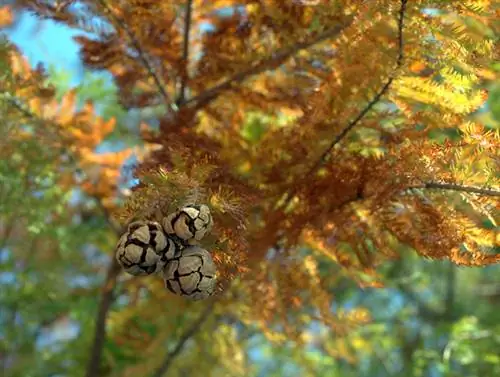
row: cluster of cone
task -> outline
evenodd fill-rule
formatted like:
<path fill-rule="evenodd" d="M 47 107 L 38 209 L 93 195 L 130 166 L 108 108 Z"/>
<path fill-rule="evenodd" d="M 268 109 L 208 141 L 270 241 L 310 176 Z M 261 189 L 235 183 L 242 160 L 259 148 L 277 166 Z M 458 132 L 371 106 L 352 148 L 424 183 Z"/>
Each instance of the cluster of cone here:
<path fill-rule="evenodd" d="M 125 271 L 131 275 L 140 276 L 154 274 L 160 274 L 164 280 L 166 286 L 172 293 L 196 300 L 207 298 L 213 293 L 216 280 L 216 267 L 209 252 L 196 244 L 211 230 L 213 222 L 209 207 L 205 205 L 188 205 L 163 218 L 161 224 L 154 221 L 137 221 L 130 224 L 127 230 L 120 239 L 116 248 L 116 259 Z"/>

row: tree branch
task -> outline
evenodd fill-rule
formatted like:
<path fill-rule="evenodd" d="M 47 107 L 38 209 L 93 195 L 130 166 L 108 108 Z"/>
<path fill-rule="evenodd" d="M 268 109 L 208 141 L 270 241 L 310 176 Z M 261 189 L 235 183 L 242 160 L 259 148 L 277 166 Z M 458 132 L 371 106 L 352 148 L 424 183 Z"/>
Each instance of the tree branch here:
<path fill-rule="evenodd" d="M 114 21 L 119 26 L 124 30 L 128 37 L 135 50 L 137 51 L 139 59 L 143 65 L 146 69 L 149 75 L 153 80 L 165 102 L 170 110 L 170 98 L 163 85 L 159 77 L 155 72 L 153 68 L 148 60 L 144 51 L 143 51 L 139 42 L 133 33 L 123 20 L 122 20 L 114 14 L 107 4 L 105 0 L 98 0 L 99 3 L 105 10 Z"/>
<path fill-rule="evenodd" d="M 188 71 L 187 73 L 189 58 L 189 41 L 191 24 L 192 6 L 192 0 L 187 0 L 186 4 L 185 23 L 184 29 L 183 48 L 183 54 L 182 58 L 183 62 L 183 71 L 182 73 L 180 90 L 178 98 L 176 101 L 177 105 L 185 102 L 185 94 L 188 78 Z"/>
<path fill-rule="evenodd" d="M 441 320 L 445 315 L 444 311 L 439 310 L 431 306 L 427 303 L 415 292 L 407 284 L 400 283 L 396 284 L 396 285 L 407 298 L 414 303 L 420 316 L 424 319 L 433 322 Z"/>
<path fill-rule="evenodd" d="M 347 20 L 347 21 L 328 30 L 320 34 L 315 38 L 308 41 L 298 43 L 291 47 L 284 49 L 273 54 L 269 57 L 255 63 L 247 69 L 235 74 L 221 83 L 210 88 L 198 95 L 178 104 L 181 106 L 193 103 L 196 108 L 205 106 L 217 98 L 223 91 L 231 89 L 234 85 L 242 82 L 250 77 L 276 68 L 300 51 L 311 47 L 321 42 L 336 36 L 353 22 L 353 16 Z"/>
<path fill-rule="evenodd" d="M 14 219 L 9 218 L 7 222 L 6 220 L 8 219 L 4 219 L 4 223 L 2 225 L 4 226 L 4 230 L 2 236 L 0 240 L 0 259 L 2 258 L 4 249 L 7 245 L 10 237 L 14 229 L 15 223 Z"/>
<path fill-rule="evenodd" d="M 456 294 L 455 290 L 456 286 L 456 267 L 450 260 L 447 269 L 447 275 L 446 277 L 447 281 L 445 301 L 444 310 L 444 315 L 452 319 L 455 314 L 455 300 Z"/>
<path fill-rule="evenodd" d="M 151 375 L 154 377 L 161 377 L 165 375 L 171 366 L 175 358 L 180 354 L 184 347 L 187 341 L 194 336 L 204 323 L 210 316 L 214 309 L 216 301 L 216 299 L 212 299 L 198 317 L 193 323 L 181 336 L 179 340 L 173 350 L 167 354 L 159 368 Z"/>
<path fill-rule="evenodd" d="M 427 182 L 422 184 L 410 186 L 408 189 L 437 189 L 457 191 L 464 192 L 472 193 L 489 196 L 500 196 L 500 191 L 495 189 L 483 188 L 471 186 L 449 183 Z"/>
<path fill-rule="evenodd" d="M 104 284 L 101 290 L 101 299 L 95 323 L 94 338 L 86 371 L 86 377 L 98 377 L 101 357 L 106 335 L 106 321 L 111 305 L 114 300 L 114 290 L 117 278 L 121 270 L 121 268 L 115 258 L 112 258 L 110 265 L 108 268 Z"/>
<path fill-rule="evenodd" d="M 107 271 L 104 284 L 101 290 L 101 300 L 95 322 L 94 338 L 86 371 L 86 377 L 98 377 L 101 358 L 106 336 L 106 323 L 110 308 L 115 298 L 114 293 L 118 276 L 121 271 L 121 267 L 115 257 L 112 255 L 110 265 Z M 109 225 L 118 237 L 123 233 L 124 229 L 116 223 L 112 221 L 111 215 L 106 207 L 102 203 L 99 197 L 93 195 L 92 197 L 100 209 Z"/>
<path fill-rule="evenodd" d="M 92 200 L 93 199 L 97 206 L 101 211 L 104 216 L 106 221 L 110 227 L 119 238 L 125 231 L 124 227 L 123 227 L 118 223 L 114 221 L 113 220 L 111 214 L 108 209 L 104 206 L 100 198 L 96 196 L 91 196 Z"/>
<path fill-rule="evenodd" d="M 441 319 L 444 315 L 442 311 L 435 307 L 430 305 L 418 294 L 414 291 L 410 283 L 403 281 L 405 276 L 408 277 L 408 271 L 406 267 L 406 262 L 405 258 L 400 258 L 394 263 L 392 265 L 387 276 L 393 278 L 395 288 L 399 289 L 404 296 L 415 305 L 419 315 L 424 319 L 431 322 L 434 322 Z"/>

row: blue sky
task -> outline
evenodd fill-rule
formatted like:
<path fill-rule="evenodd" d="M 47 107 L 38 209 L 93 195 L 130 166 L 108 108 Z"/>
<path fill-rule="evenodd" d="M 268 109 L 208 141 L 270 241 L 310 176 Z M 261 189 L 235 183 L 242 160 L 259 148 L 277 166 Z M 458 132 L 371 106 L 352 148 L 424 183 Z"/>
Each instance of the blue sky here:
<path fill-rule="evenodd" d="M 7 37 L 20 48 L 22 52 L 28 59 L 31 65 L 33 66 L 40 62 L 47 66 L 53 65 L 66 71 L 71 72 L 72 80 L 71 84 L 76 85 L 81 82 L 84 71 L 78 55 L 79 46 L 72 40 L 72 36 L 85 34 L 83 32 L 77 31 L 49 20 L 39 20 L 27 13 L 23 13 L 17 16 L 21 17 L 14 27 L 6 30 Z"/>
<path fill-rule="evenodd" d="M 24 12 L 17 15 L 19 19 L 14 28 L 9 28 L 5 32 L 10 40 L 16 44 L 27 58 L 32 66 L 41 62 L 45 65 L 49 66 L 53 65 L 72 74 L 72 85 L 76 85 L 80 83 L 83 77 L 84 70 L 78 55 L 79 48 L 72 38 L 77 35 L 89 35 L 80 30 L 70 28 L 61 24 L 48 20 L 41 20 L 28 13 Z M 213 30 L 212 24 L 204 23 L 200 26 L 202 32 Z M 224 8 L 219 12 L 224 15 L 230 16 L 233 12 L 231 8 Z"/>

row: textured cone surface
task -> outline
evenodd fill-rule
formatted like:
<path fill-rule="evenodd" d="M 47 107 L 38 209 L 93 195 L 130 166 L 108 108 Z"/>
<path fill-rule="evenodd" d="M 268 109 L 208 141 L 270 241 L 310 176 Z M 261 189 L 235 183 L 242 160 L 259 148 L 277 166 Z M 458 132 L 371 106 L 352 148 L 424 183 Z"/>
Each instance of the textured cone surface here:
<path fill-rule="evenodd" d="M 190 229 L 189 225 L 190 219 L 186 214 L 182 213 L 181 213 L 179 217 L 177 219 L 174 224 L 174 230 L 176 235 L 185 240 L 187 240 L 193 238 L 194 234 L 194 233 L 190 231 Z"/>
<path fill-rule="evenodd" d="M 180 209 L 180 210 L 165 217 L 162 222 L 164 229 L 167 234 L 174 234 L 184 241 L 201 240 L 205 235 L 209 233 L 213 225 L 213 221 L 211 216 L 209 207 L 205 205 L 198 206 L 187 206 Z"/>
<path fill-rule="evenodd" d="M 167 239 L 160 224 L 152 221 L 139 221 L 130 224 L 127 230 L 120 239 L 116 247 L 116 258 L 119 263 L 126 272 L 135 276 L 148 275 L 153 273 L 158 270 L 158 266 L 163 252 L 167 246 Z"/>
<path fill-rule="evenodd" d="M 181 256 L 177 259 L 169 261 L 163 270 L 166 287 L 173 293 L 195 300 L 200 300 L 209 297 L 213 292 L 216 280 L 216 267 L 209 252 L 201 247 L 195 246 L 191 246 L 182 250 Z"/>
<path fill-rule="evenodd" d="M 166 246 L 161 252 L 161 256 L 158 262 L 158 265 L 156 271 L 162 271 L 165 267 L 167 263 L 171 260 L 179 258 L 181 255 L 182 245 L 171 238 L 167 236 L 166 239 Z"/>

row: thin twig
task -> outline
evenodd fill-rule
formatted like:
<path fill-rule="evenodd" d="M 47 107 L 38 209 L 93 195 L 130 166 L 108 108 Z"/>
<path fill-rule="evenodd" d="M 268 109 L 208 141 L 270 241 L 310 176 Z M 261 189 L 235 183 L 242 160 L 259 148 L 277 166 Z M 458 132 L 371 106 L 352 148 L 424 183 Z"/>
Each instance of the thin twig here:
<path fill-rule="evenodd" d="M 406 189 L 439 189 L 456 191 L 472 193 L 488 196 L 500 196 L 500 191 L 498 190 L 487 188 L 483 188 L 472 186 L 464 185 L 449 183 L 427 182 L 425 183 L 411 186 Z"/>
<path fill-rule="evenodd" d="M 379 102 L 383 95 L 387 92 L 395 78 L 400 67 L 402 66 L 404 57 L 404 41 L 403 37 L 404 21 L 404 17 L 406 9 L 407 0 L 401 0 L 401 7 L 399 12 L 398 31 L 398 54 L 395 67 L 391 75 L 387 81 L 374 97 L 361 111 L 353 120 L 349 122 L 345 128 L 335 137 L 306 175 L 307 178 L 316 171 L 321 165 L 327 161 L 328 157 L 333 149 L 347 134 L 350 130 L 358 124 L 375 105 Z"/>
<path fill-rule="evenodd" d="M 350 17 L 347 21 L 328 30 L 320 34 L 315 38 L 308 41 L 298 43 L 291 47 L 284 49 L 273 54 L 269 57 L 255 63 L 250 67 L 242 71 L 235 74 L 221 83 L 210 88 L 198 95 L 182 102 L 178 105 L 186 105 L 194 102 L 196 108 L 200 108 L 205 106 L 215 99 L 224 91 L 232 88 L 234 85 L 242 82 L 250 77 L 278 67 L 298 52 L 309 48 L 319 43 L 336 36 L 352 23 L 354 17 Z"/>
<path fill-rule="evenodd" d="M 179 340 L 173 350 L 167 354 L 165 358 L 160 366 L 152 375 L 152 377 L 161 377 L 166 374 L 175 358 L 180 354 L 184 347 L 187 341 L 193 337 L 201 327 L 205 321 L 209 318 L 215 307 L 216 299 L 212 299 L 198 317 L 193 323 L 181 336 Z"/>
<path fill-rule="evenodd" d="M 187 0 L 186 4 L 185 23 L 184 29 L 183 48 L 183 53 L 182 57 L 183 67 L 180 90 L 178 98 L 176 102 L 178 105 L 185 102 L 185 93 L 187 85 L 188 77 L 189 50 L 189 41 L 191 24 L 192 10 L 192 0 Z"/>
<path fill-rule="evenodd" d="M 21 113 L 26 117 L 32 120 L 34 120 L 38 122 L 40 121 L 37 116 L 33 113 L 25 106 L 18 101 L 16 97 L 12 96 L 9 93 L 9 96 L 5 95 L 7 94 L 6 92 L 2 92 L 1 94 L 3 94 L 2 99 L 7 102 L 14 107 Z"/>
<path fill-rule="evenodd" d="M 372 108 L 379 102 L 381 98 L 386 92 L 388 90 L 394 79 L 392 76 L 385 84 L 382 88 L 360 113 L 334 138 L 330 144 L 324 151 L 320 157 L 307 173 L 306 177 L 310 176 L 319 169 L 319 167 L 327 161 L 328 157 L 333 149 L 347 134 L 353 127 L 357 125 Z"/>
<path fill-rule="evenodd" d="M 149 75 L 153 80 L 165 102 L 166 106 L 170 109 L 170 97 L 166 91 L 164 86 L 148 60 L 145 53 L 142 49 L 140 44 L 134 34 L 126 24 L 126 23 L 113 13 L 107 4 L 105 0 L 97 0 L 115 22 L 119 26 L 124 30 L 128 37 L 135 50 L 137 51 L 139 59 L 148 72 Z"/>
<path fill-rule="evenodd" d="M 402 66 L 404 57 L 404 41 L 403 37 L 404 21 L 404 17 L 406 9 L 407 0 L 401 0 L 401 7 L 399 12 L 398 29 L 398 54 L 395 67 L 391 75 L 387 81 L 374 97 L 359 113 L 354 119 L 350 121 L 332 141 L 319 158 L 304 176 L 303 181 L 305 181 L 313 174 L 327 161 L 328 157 L 335 146 L 347 135 L 350 130 L 356 126 L 379 101 L 388 90 L 394 80 L 399 69 Z M 298 189 L 298 186 L 294 186 L 296 187 L 290 191 L 278 207 L 279 208 L 286 208 L 294 197 Z"/>

